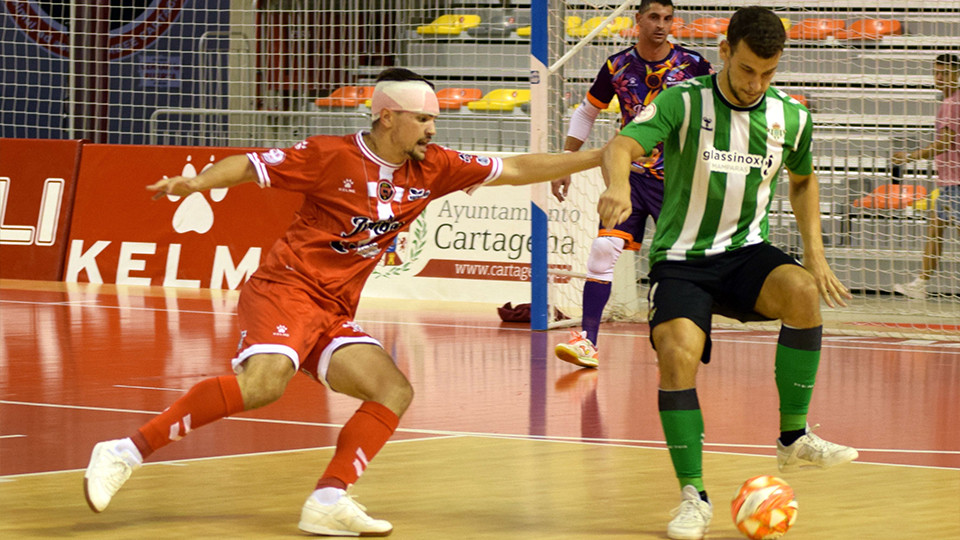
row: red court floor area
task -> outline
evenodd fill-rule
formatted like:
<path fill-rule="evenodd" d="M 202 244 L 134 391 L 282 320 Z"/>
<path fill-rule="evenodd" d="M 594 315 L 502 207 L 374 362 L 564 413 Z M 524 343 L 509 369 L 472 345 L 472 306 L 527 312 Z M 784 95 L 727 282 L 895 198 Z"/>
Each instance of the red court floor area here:
<path fill-rule="evenodd" d="M 237 342 L 235 293 L 8 282 L 0 292 L 0 476 L 84 468 L 96 441 L 127 435 L 201 379 L 228 373 Z M 537 334 L 519 325 L 500 323 L 493 307 L 371 302 L 362 304 L 357 321 L 390 351 L 418 393 L 394 438 L 412 438 L 442 434 L 477 433 L 663 447 L 663 436 L 656 407 L 657 369 L 644 324 L 604 324 L 600 337 L 601 367 L 597 370 L 578 369 L 553 358 L 553 345 L 568 338 L 568 329 Z M 960 344 L 828 335 L 826 339 L 810 417 L 825 438 L 857 447 L 862 461 L 960 469 Z M 698 392 L 706 423 L 706 450 L 772 455 L 778 416 L 772 364 L 776 335 L 769 332 L 714 330 L 713 362 L 700 370 Z M 279 403 L 211 425 L 159 451 L 152 460 L 166 460 L 329 446 L 358 403 L 298 374 Z"/>

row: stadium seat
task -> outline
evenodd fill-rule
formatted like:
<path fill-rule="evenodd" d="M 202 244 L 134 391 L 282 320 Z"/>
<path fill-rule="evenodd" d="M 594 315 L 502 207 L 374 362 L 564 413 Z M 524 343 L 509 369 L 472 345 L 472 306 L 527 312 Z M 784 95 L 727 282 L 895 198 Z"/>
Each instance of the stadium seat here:
<path fill-rule="evenodd" d="M 372 97 L 374 88 L 373 86 L 344 86 L 334 90 L 329 96 L 316 99 L 315 103 L 318 107 L 331 108 L 338 107 L 342 108 L 347 107 L 355 107 Z"/>
<path fill-rule="evenodd" d="M 679 38 L 715 38 L 725 33 L 729 23 L 729 18 L 704 17 L 696 19 L 676 31 L 674 35 Z"/>
<path fill-rule="evenodd" d="M 845 30 L 841 30 L 835 33 L 836 39 L 867 40 L 878 40 L 885 36 L 896 35 L 902 34 L 902 26 L 899 21 L 890 19 L 863 19 L 855 21 Z"/>
<path fill-rule="evenodd" d="M 582 18 L 578 16 L 566 16 L 565 21 L 565 29 L 568 33 L 573 28 L 579 27 L 582 22 Z M 517 29 L 518 36 L 523 37 L 528 37 L 531 35 L 532 27 L 528 25 L 529 26 L 523 26 Z"/>
<path fill-rule="evenodd" d="M 589 34 L 604 21 L 607 17 L 592 17 L 579 26 L 571 28 L 569 24 L 567 26 L 567 34 L 574 37 L 583 37 Z M 620 31 L 631 27 L 634 21 L 629 17 L 616 17 L 613 21 L 609 22 L 597 35 L 604 37 L 608 37 L 619 33 Z"/>
<path fill-rule="evenodd" d="M 924 186 L 916 185 L 883 184 L 874 189 L 872 193 L 855 200 L 852 206 L 870 209 L 902 209 L 913 205 L 917 202 L 926 200 L 927 190 Z"/>
<path fill-rule="evenodd" d="M 823 40 L 839 31 L 845 29 L 846 25 L 845 21 L 840 19 L 818 18 L 808 18 L 793 26 L 788 32 L 789 39 L 798 40 Z"/>
<path fill-rule="evenodd" d="M 785 31 L 789 31 L 792 27 L 792 23 L 789 19 L 782 17 L 780 19 L 783 25 Z"/>
<path fill-rule="evenodd" d="M 935 206 L 936 201 L 939 196 L 939 188 L 935 188 L 930 194 L 929 198 L 917 198 L 914 204 L 914 208 L 917 210 L 927 210 L 929 206 Z"/>
<path fill-rule="evenodd" d="M 670 33 L 676 37 L 677 32 L 685 26 L 685 22 L 682 18 L 678 17 L 674 17 L 671 28 Z"/>
<path fill-rule="evenodd" d="M 475 111 L 511 111 L 516 107 L 522 104 L 530 101 L 530 90 L 526 89 L 497 89 L 488 93 L 478 100 L 470 102 L 467 105 L 470 110 Z"/>
<path fill-rule="evenodd" d="M 482 91 L 477 88 L 445 88 L 437 91 L 437 96 L 441 110 L 459 110 L 462 106 L 482 98 Z"/>
<path fill-rule="evenodd" d="M 525 9 L 519 9 L 497 14 L 475 26 L 467 29 L 467 34 L 473 37 L 508 37 L 514 32 L 523 27 L 529 27 L 531 23 L 531 18 L 530 11 Z"/>
<path fill-rule="evenodd" d="M 806 107 L 808 106 L 808 102 L 806 97 L 802 95 L 798 94 L 790 94 L 790 97 L 794 99 Z"/>
<path fill-rule="evenodd" d="M 481 23 L 481 19 L 479 15 L 473 14 L 448 14 L 439 17 L 428 25 L 418 26 L 416 30 L 418 34 L 425 35 L 458 35 L 465 30 L 477 26 Z"/>
<path fill-rule="evenodd" d="M 618 97 L 615 95 L 610 102 L 607 107 L 601 112 L 608 113 L 620 114 L 621 110 Z"/>

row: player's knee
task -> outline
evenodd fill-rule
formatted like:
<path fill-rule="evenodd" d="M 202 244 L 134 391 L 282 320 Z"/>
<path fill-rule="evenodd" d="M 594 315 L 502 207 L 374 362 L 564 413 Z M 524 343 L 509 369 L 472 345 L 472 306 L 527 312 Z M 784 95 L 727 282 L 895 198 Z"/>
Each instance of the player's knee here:
<path fill-rule="evenodd" d="M 665 331 L 655 333 L 655 343 L 660 374 L 660 387 L 664 389 L 681 389 L 695 387 L 695 380 L 701 357 L 703 353 L 704 343 L 703 338 L 683 332 Z"/>
<path fill-rule="evenodd" d="M 385 377 L 380 379 L 370 393 L 368 399 L 378 402 L 391 410 L 399 416 L 402 416 L 412 402 L 414 395 L 414 389 L 407 379 L 398 370 L 394 376 Z"/>
<path fill-rule="evenodd" d="M 392 396 L 390 400 L 392 404 L 391 408 L 398 416 L 402 415 L 412 402 L 414 397 L 414 390 L 412 385 L 404 378 L 401 384 L 396 385 L 392 392 Z"/>
<path fill-rule="evenodd" d="M 624 239 L 616 237 L 601 236 L 594 239 L 589 254 L 587 264 L 587 277 L 603 281 L 612 281 L 614 273 L 614 268 L 617 261 L 624 248 L 625 243 Z"/>
<path fill-rule="evenodd" d="M 816 326 L 820 324 L 820 292 L 815 278 L 807 271 L 793 272 L 785 290 L 787 300 L 783 304 L 783 313 L 781 317 L 784 323 L 791 326 L 802 327 Z"/>
<path fill-rule="evenodd" d="M 243 370 L 237 377 L 246 410 L 262 407 L 279 399 L 285 391 L 287 384 L 296 372 L 292 361 L 284 355 L 255 355 L 245 361 Z"/>

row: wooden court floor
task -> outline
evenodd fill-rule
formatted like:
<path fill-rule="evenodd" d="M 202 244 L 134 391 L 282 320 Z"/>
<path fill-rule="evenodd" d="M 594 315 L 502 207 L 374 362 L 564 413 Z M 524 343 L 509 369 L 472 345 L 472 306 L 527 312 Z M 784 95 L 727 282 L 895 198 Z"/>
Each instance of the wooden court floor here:
<path fill-rule="evenodd" d="M 204 427 L 158 452 L 126 484 L 105 513 L 92 514 L 83 500 L 82 477 L 92 446 L 99 440 L 126 436 L 200 379 L 227 373 L 236 344 L 235 293 L 80 285 L 0 280 L 0 538 L 304 538 L 296 527 L 300 507 L 330 457 L 338 429 L 359 404 L 298 375 L 278 403 Z M 608 324 L 601 329 L 601 369 L 580 371 L 551 357 L 553 344 L 566 339 L 567 330 L 538 333 L 499 322 L 493 307 L 380 301 L 362 303 L 357 322 L 384 343 L 418 391 L 394 438 L 376 458 L 353 491 L 372 515 L 394 523 L 393 539 L 517 539 L 665 538 L 665 527 L 679 496 L 656 411 L 656 365 L 644 324 Z M 860 461 L 836 469 L 783 475 L 798 494 L 800 517 L 787 539 L 864 539 L 960 538 L 960 345 L 953 343 L 872 337 L 827 336 L 810 418 L 825 438 L 858 447 Z M 777 404 L 772 359 L 777 335 L 770 332 L 721 330 L 714 334 L 714 361 L 701 370 L 698 391 L 705 418 L 705 482 L 716 507 L 708 539 L 740 539 L 729 516 L 729 501 L 741 481 L 758 474 L 777 474 L 773 443 L 777 433 Z"/>

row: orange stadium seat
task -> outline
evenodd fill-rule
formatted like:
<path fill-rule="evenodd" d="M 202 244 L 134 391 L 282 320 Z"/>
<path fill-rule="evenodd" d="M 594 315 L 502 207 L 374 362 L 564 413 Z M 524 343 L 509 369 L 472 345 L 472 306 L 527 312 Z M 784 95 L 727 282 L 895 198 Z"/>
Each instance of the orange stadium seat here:
<path fill-rule="evenodd" d="M 855 21 L 845 30 L 838 31 L 834 36 L 839 39 L 878 40 L 885 36 L 896 35 L 902 34 L 902 26 L 899 21 L 890 19 L 864 19 Z"/>
<path fill-rule="evenodd" d="M 522 104 L 530 101 L 530 89 L 497 89 L 488 93 L 478 100 L 470 102 L 467 105 L 470 110 L 475 111 L 511 111 L 516 107 Z"/>
<path fill-rule="evenodd" d="M 372 97 L 374 88 L 373 86 L 344 86 L 334 90 L 330 95 L 324 98 L 319 98 L 315 100 L 315 104 L 319 107 L 331 108 L 336 107 L 355 107 Z"/>
<path fill-rule="evenodd" d="M 808 18 L 793 26 L 788 32 L 788 38 L 796 40 L 822 40 L 833 35 L 837 32 L 845 29 L 846 25 L 845 21 L 840 19 L 818 18 Z"/>
<path fill-rule="evenodd" d="M 806 97 L 802 95 L 798 94 L 790 94 L 790 97 L 802 104 L 802 105 L 806 107 L 808 106 L 808 102 Z"/>
<path fill-rule="evenodd" d="M 729 18 L 704 17 L 696 19 L 676 31 L 674 35 L 679 38 L 715 38 L 725 33 L 729 23 Z"/>
<path fill-rule="evenodd" d="M 674 17 L 671 28 L 670 33 L 676 37 L 677 32 L 681 29 L 685 27 L 685 22 L 682 18 L 678 17 Z"/>
<path fill-rule="evenodd" d="M 924 186 L 912 185 L 884 184 L 876 188 L 872 193 L 858 199 L 853 202 L 853 206 L 862 208 L 883 209 L 902 209 L 913 205 L 918 201 L 925 201 L 927 197 L 927 190 Z"/>
<path fill-rule="evenodd" d="M 482 91 L 478 88 L 445 88 L 437 91 L 437 95 L 440 109 L 445 110 L 459 110 L 462 106 L 482 98 Z"/>
<path fill-rule="evenodd" d="M 481 23 L 481 19 L 479 15 L 473 14 L 447 14 L 439 17 L 428 25 L 418 26 L 416 30 L 418 34 L 425 35 L 458 35 L 465 30 L 477 26 Z"/>

